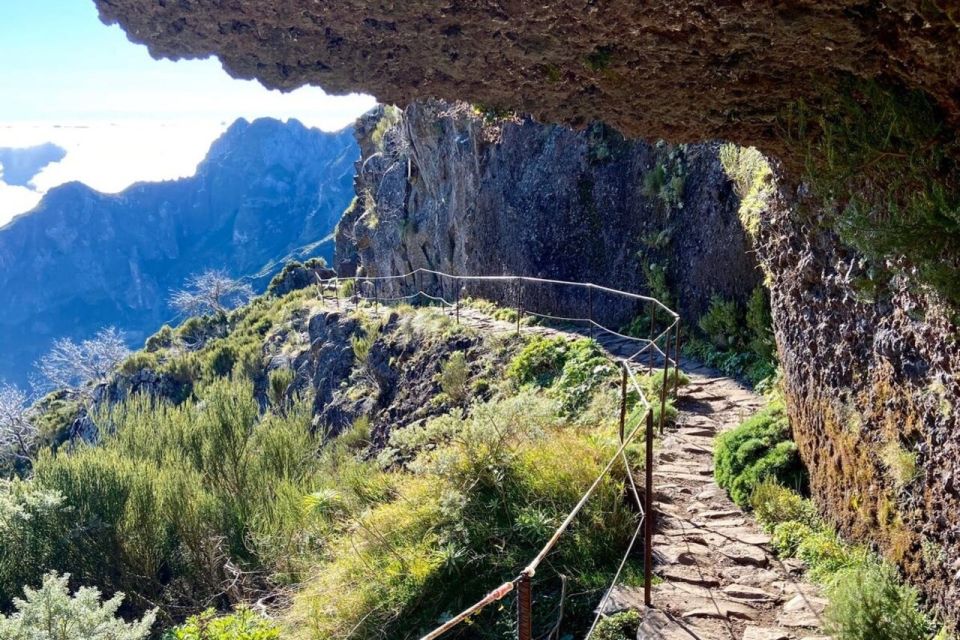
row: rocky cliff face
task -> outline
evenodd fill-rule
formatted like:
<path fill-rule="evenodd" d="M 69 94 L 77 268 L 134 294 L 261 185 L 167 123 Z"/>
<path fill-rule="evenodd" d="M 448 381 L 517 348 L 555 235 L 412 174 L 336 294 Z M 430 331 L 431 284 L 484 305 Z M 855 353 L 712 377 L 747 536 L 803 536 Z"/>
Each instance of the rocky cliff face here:
<path fill-rule="evenodd" d="M 811 490 L 823 513 L 853 539 L 874 544 L 906 571 L 944 615 L 957 622 L 960 599 L 960 368 L 960 348 L 952 312 L 933 295 L 918 295 L 906 277 L 878 288 L 871 280 L 871 264 L 829 232 L 812 234 L 809 224 L 780 193 L 761 213 L 756 250 L 769 281 L 775 330 L 794 435 L 811 475 Z"/>
<path fill-rule="evenodd" d="M 543 126 L 526 119 L 494 120 L 462 104 L 428 102 L 411 105 L 404 113 L 379 109 L 359 121 L 356 129 L 362 152 L 356 179 L 357 198 L 338 225 L 336 259 L 340 274 L 397 275 L 422 267 L 454 274 L 483 275 L 522 275 L 592 283 L 664 297 L 692 323 L 707 309 L 712 294 L 742 302 L 759 282 L 759 272 L 737 213 L 740 202 L 718 159 L 717 143 L 675 147 L 627 140 L 609 128 L 596 124 L 579 133 L 562 126 Z M 617 327 L 639 311 L 597 299 L 597 317 Z M 539 308 L 550 309 L 564 294 L 581 296 L 583 292 L 543 291 Z M 504 291 L 480 292 L 493 298 Z M 568 301 L 555 308 L 574 309 Z"/>
<path fill-rule="evenodd" d="M 319 244 L 330 234 L 352 195 L 351 182 L 358 149 L 349 129 L 334 134 L 308 129 L 295 121 L 258 120 L 252 123 L 240 120 L 215 142 L 194 177 L 169 182 L 136 184 L 120 194 L 106 195 L 74 182 L 51 191 L 34 211 L 18 217 L 0 231 L 0 378 L 24 383 L 33 361 L 58 337 L 87 338 L 102 326 L 114 325 L 123 330 L 131 344 L 138 345 L 164 322 L 175 320 L 175 312 L 166 305 L 171 289 L 178 288 L 189 275 L 209 268 L 225 268 L 237 276 L 255 276 L 262 285 L 289 255 L 332 255 L 331 246 Z"/>

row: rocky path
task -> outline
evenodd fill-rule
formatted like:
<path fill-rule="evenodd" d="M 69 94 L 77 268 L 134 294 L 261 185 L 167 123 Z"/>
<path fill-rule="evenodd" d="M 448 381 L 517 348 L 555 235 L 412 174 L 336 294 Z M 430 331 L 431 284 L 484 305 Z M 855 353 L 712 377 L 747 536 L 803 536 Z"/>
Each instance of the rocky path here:
<path fill-rule="evenodd" d="M 713 480 L 712 454 L 714 438 L 760 408 L 764 401 L 734 381 L 685 360 L 680 364 L 692 380 L 681 392 L 679 425 L 666 435 L 658 448 L 654 473 L 657 517 L 654 547 L 658 582 L 654 587 L 652 599 L 655 608 L 646 613 L 639 638 L 671 640 L 784 640 L 824 638 L 818 631 L 826 601 L 819 596 L 817 588 L 802 578 L 802 565 L 796 561 L 779 562 L 769 547 L 769 537 L 760 529 L 755 520 L 730 501 Z M 613 595 L 614 607 L 643 609 L 642 589 L 621 588 Z"/>
<path fill-rule="evenodd" d="M 728 499 L 713 479 L 713 449 L 715 436 L 734 427 L 764 405 L 761 398 L 732 379 L 684 358 L 680 365 L 692 382 L 683 388 L 676 406 L 680 411 L 677 425 L 669 430 L 657 447 L 654 473 L 656 524 L 654 547 L 657 580 L 652 594 L 653 608 L 645 610 L 642 588 L 618 587 L 611 596 L 606 609 L 611 612 L 628 609 L 639 609 L 645 617 L 637 640 L 830 640 L 818 631 L 822 624 L 821 615 L 826 604 L 815 586 L 804 579 L 802 562 L 777 560 L 770 547 L 770 540 L 753 518 Z M 460 313 L 461 322 L 480 329 L 506 331 L 515 330 L 515 325 L 493 319 L 475 309 L 463 308 Z M 601 334 L 595 338 L 612 357 L 625 358 L 638 351 L 637 343 Z M 558 329 L 535 325 L 521 330 L 546 335 L 589 335 L 587 329 Z"/>
<path fill-rule="evenodd" d="M 799 561 L 780 562 L 772 552 L 768 535 L 716 485 L 713 476 L 713 449 L 715 436 L 736 426 L 763 406 L 764 400 L 735 381 L 694 362 L 682 358 L 681 367 L 692 381 L 682 389 L 677 405 L 680 412 L 677 426 L 667 432 L 657 448 L 654 476 L 657 519 L 654 546 L 657 582 L 653 588 L 653 609 L 644 610 L 642 588 L 618 587 L 607 606 L 610 611 L 634 608 L 644 612 L 644 622 L 637 640 L 829 640 L 818 631 L 822 624 L 821 615 L 826 603 L 817 588 L 802 577 L 803 566 Z M 614 357 L 628 357 L 637 351 L 636 343 L 602 335 L 596 339 Z M 460 319 L 475 326 L 510 328 L 470 309 Z M 522 330 L 550 335 L 575 333 L 586 336 L 587 330 L 564 331 L 533 325 Z"/>

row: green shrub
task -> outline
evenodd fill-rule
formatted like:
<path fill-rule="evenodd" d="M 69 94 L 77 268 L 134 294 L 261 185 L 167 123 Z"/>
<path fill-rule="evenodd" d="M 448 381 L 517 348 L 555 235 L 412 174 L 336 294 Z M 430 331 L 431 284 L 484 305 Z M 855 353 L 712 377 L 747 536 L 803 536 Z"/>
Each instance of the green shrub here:
<path fill-rule="evenodd" d="M 94 588 L 82 587 L 71 595 L 68 587 L 69 575 L 59 576 L 53 572 L 43 576 L 41 585 L 38 589 L 24 588 L 24 598 L 14 601 L 15 612 L 8 616 L 0 615 L 0 638 L 7 640 L 143 640 L 148 637 L 155 618 L 155 611 L 148 612 L 141 620 L 127 623 L 116 615 L 125 596 L 121 593 L 102 603 L 100 591 Z"/>
<path fill-rule="evenodd" d="M 708 311 L 700 318 L 698 325 L 713 345 L 719 348 L 730 348 L 737 345 L 741 331 L 741 315 L 735 302 L 724 299 L 715 294 L 711 299 Z"/>
<path fill-rule="evenodd" d="M 191 617 L 182 625 L 168 633 L 164 640 L 280 640 L 280 628 L 267 619 L 256 614 L 248 608 L 240 607 L 232 614 L 221 616 L 213 609 L 209 609 L 200 614 Z"/>
<path fill-rule="evenodd" d="M 176 342 L 177 338 L 173 328 L 166 324 L 153 335 L 148 338 L 145 344 L 145 350 L 149 352 L 155 352 L 164 349 L 170 349 Z"/>
<path fill-rule="evenodd" d="M 773 478 L 767 478 L 756 485 L 750 498 L 750 505 L 753 509 L 756 517 L 760 523 L 767 531 L 771 531 L 779 524 L 794 521 L 814 527 L 820 523 L 813 503 L 793 491 L 782 486 Z"/>
<path fill-rule="evenodd" d="M 155 371 L 159 368 L 158 360 L 155 354 L 144 351 L 133 352 L 120 366 L 119 371 L 120 373 L 128 376 L 133 375 L 144 369 Z"/>
<path fill-rule="evenodd" d="M 843 568 L 853 566 L 864 561 L 868 555 L 861 549 L 853 548 L 843 542 L 836 533 L 824 528 L 815 531 L 801 541 L 797 549 L 797 557 L 807 563 L 812 577 L 817 580 L 824 580 Z"/>
<path fill-rule="evenodd" d="M 464 352 L 459 351 L 452 354 L 441 370 L 439 381 L 442 391 L 456 404 L 462 403 L 468 396 L 469 369 Z"/>
<path fill-rule="evenodd" d="M 279 368 L 270 372 L 268 379 L 268 392 L 270 401 L 273 406 L 282 409 L 287 406 L 287 392 L 293 383 L 295 376 L 293 370 L 286 368 Z"/>
<path fill-rule="evenodd" d="M 911 587 L 900 583 L 895 571 L 891 566 L 874 560 L 870 560 L 839 569 L 828 582 L 826 592 L 830 602 L 825 612 L 827 624 L 823 631 L 843 640 L 926 640 L 937 630 L 920 611 L 917 592 Z"/>
<path fill-rule="evenodd" d="M 219 340 L 205 351 L 204 360 L 202 366 L 203 375 L 207 378 L 228 376 L 231 373 L 238 357 L 238 351 L 233 341 Z"/>
<path fill-rule="evenodd" d="M 561 373 L 567 359 L 570 341 L 562 337 L 548 338 L 541 336 L 534 336 L 527 344 L 510 362 L 507 369 L 507 376 L 518 384 L 535 384 L 541 387 L 549 387 Z"/>
<path fill-rule="evenodd" d="M 781 484 L 805 491 L 807 478 L 795 444 L 790 439 L 791 434 L 788 420 L 782 403 L 776 400 L 734 429 L 717 437 L 714 456 L 716 480 L 721 487 L 727 490 L 734 502 L 743 507 L 749 506 L 751 496 L 761 481 L 770 478 Z"/>
<path fill-rule="evenodd" d="M 531 384 L 541 387 L 550 387 L 553 395 L 560 399 L 565 413 L 574 413 L 582 409 L 588 402 L 595 390 L 605 383 L 613 381 L 615 377 L 616 367 L 593 340 L 587 339 L 569 340 L 563 337 L 548 338 L 537 335 L 512 359 L 507 368 L 508 377 L 518 385 Z"/>
<path fill-rule="evenodd" d="M 793 520 L 790 520 L 773 525 L 771 543 L 773 548 L 778 555 L 783 558 L 793 557 L 797 555 L 799 547 L 805 539 L 813 534 L 814 530 L 807 524 Z"/>
<path fill-rule="evenodd" d="M 592 636 L 597 640 L 632 640 L 637 637 L 638 628 L 642 621 L 640 613 L 634 610 L 630 610 L 603 617 L 598 623 Z"/>

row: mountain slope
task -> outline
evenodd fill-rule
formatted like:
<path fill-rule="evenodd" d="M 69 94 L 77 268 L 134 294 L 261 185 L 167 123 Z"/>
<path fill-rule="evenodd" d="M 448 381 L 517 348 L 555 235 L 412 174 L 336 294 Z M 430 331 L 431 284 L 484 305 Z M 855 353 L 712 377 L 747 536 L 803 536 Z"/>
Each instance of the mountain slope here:
<path fill-rule="evenodd" d="M 120 194 L 101 194 L 80 183 L 69 183 L 51 191 L 36 209 L 13 220 L 0 231 L 0 377 L 23 384 L 35 359 L 58 337 L 87 337 L 103 325 L 117 325 L 135 345 L 175 315 L 166 302 L 171 289 L 181 286 L 186 276 L 208 268 L 224 268 L 236 276 L 256 275 L 261 284 L 289 254 L 329 256 L 331 244 L 321 246 L 352 197 L 353 164 L 359 153 L 350 128 L 332 134 L 306 128 L 294 119 L 286 123 L 263 118 L 252 123 L 239 119 L 213 145 L 194 176 L 174 181 L 135 184 Z"/>

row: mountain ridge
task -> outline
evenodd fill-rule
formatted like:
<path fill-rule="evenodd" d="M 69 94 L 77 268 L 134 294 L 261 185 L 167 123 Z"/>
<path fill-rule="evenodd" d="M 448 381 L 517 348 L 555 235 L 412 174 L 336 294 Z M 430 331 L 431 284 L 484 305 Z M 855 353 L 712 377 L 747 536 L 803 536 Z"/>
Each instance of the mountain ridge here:
<path fill-rule="evenodd" d="M 176 316 L 166 303 L 171 289 L 181 286 L 185 277 L 207 268 L 225 268 L 234 276 L 256 276 L 260 286 L 280 257 L 332 256 L 332 241 L 325 242 L 352 196 L 353 162 L 359 155 L 351 126 L 332 133 L 311 129 L 292 119 L 285 122 L 267 118 L 235 121 L 212 145 L 193 176 L 160 182 L 139 182 L 116 194 L 102 193 L 81 182 L 68 182 L 49 191 L 35 209 L 15 217 L 0 229 L 0 304 L 6 309 L 0 317 L 0 378 L 24 384 L 31 364 L 58 337 L 84 338 L 105 325 L 117 325 L 133 345 Z"/>

